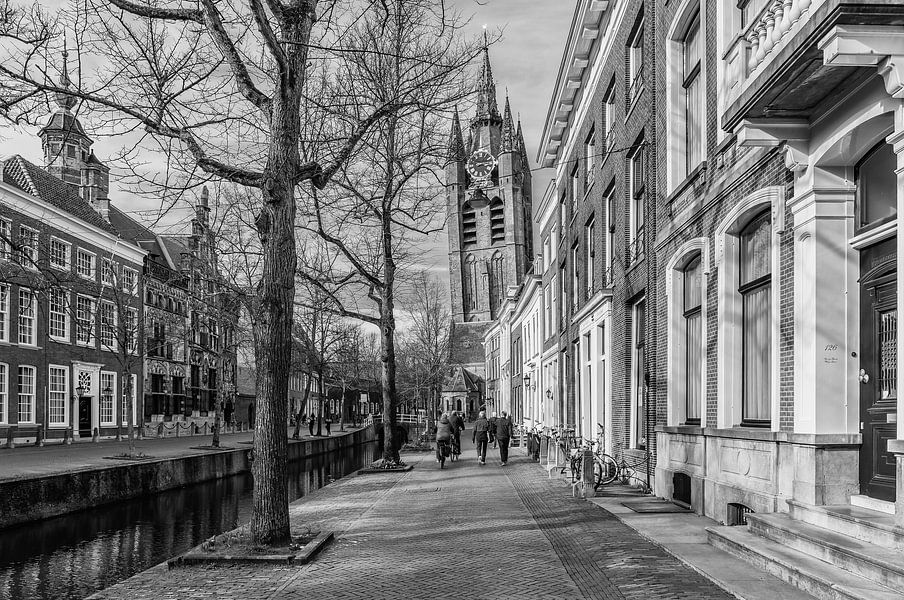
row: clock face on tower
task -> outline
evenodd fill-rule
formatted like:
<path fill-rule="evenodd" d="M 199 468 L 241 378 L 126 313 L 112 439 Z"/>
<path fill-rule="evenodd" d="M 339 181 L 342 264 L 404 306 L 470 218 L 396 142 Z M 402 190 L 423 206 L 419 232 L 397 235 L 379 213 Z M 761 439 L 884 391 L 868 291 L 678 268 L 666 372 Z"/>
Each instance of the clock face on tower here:
<path fill-rule="evenodd" d="M 485 149 L 477 149 L 470 157 L 466 166 L 468 172 L 475 180 L 484 180 L 488 179 L 496 165 L 496 160 L 490 152 Z"/>

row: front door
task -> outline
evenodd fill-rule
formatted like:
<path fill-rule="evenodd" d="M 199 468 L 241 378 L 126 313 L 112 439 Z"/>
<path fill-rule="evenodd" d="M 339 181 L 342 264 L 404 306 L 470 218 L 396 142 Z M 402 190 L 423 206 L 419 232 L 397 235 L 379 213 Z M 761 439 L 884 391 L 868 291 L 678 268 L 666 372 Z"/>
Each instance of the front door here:
<path fill-rule="evenodd" d="M 92 419 L 91 411 L 92 399 L 91 397 L 82 396 L 78 400 L 78 427 L 80 437 L 88 437 L 92 436 L 92 429 L 91 425 Z"/>
<path fill-rule="evenodd" d="M 897 372 L 897 308 L 895 239 L 892 238 L 863 251 L 861 255 L 861 302 L 860 411 L 862 442 L 860 461 L 861 492 L 873 498 L 895 501 L 895 456 L 887 450 L 887 441 L 896 438 Z"/>

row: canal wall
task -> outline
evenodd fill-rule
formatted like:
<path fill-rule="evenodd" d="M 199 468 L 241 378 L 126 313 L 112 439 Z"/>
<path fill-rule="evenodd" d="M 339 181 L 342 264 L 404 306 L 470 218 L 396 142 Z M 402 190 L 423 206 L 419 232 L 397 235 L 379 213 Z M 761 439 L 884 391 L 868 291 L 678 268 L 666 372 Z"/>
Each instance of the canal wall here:
<path fill-rule="evenodd" d="M 207 451 L 199 450 L 197 454 L 156 460 L 136 461 L 110 460 L 110 466 L 88 468 L 67 473 L 0 481 L 0 529 L 70 513 L 105 504 L 127 500 L 181 487 L 250 472 L 253 453 L 250 444 L 237 444 L 234 450 Z M 292 461 L 340 451 L 374 441 L 376 437 L 373 427 L 366 427 L 343 435 L 300 441 L 289 440 L 288 459 Z"/>

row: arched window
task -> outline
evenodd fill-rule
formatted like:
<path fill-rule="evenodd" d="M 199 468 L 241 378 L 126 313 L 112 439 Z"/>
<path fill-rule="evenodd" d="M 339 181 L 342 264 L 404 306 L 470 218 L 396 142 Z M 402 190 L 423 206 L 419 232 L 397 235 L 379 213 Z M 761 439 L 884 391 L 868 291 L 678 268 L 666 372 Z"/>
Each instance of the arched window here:
<path fill-rule="evenodd" d="M 896 216 L 896 157 L 891 145 L 883 141 L 878 145 L 870 150 L 856 167 L 855 174 L 859 220 L 857 224 L 860 229 L 873 224 L 886 222 Z"/>
<path fill-rule="evenodd" d="M 771 405 L 771 309 L 771 213 L 767 210 L 754 217 L 739 233 L 739 282 L 738 291 L 742 298 L 742 384 L 743 388 L 742 424 L 756 426 L 766 426 L 770 425 Z"/>
<path fill-rule="evenodd" d="M 493 255 L 489 265 L 489 292 L 490 298 L 491 318 L 496 318 L 498 309 L 504 298 L 504 260 L 501 254 L 498 252 Z"/>
<path fill-rule="evenodd" d="M 465 266 L 464 289 L 464 307 L 466 311 L 475 311 L 478 307 L 478 297 L 477 293 L 478 287 L 478 274 L 477 265 L 473 255 L 469 255 L 466 259 Z"/>
<path fill-rule="evenodd" d="M 490 218 L 491 240 L 491 244 L 500 244 L 505 242 L 505 224 L 504 203 L 498 198 L 494 198 L 490 205 Z"/>
<path fill-rule="evenodd" d="M 462 237 L 463 245 L 466 247 L 476 246 L 477 242 L 477 229 L 476 214 L 474 208 L 467 202 L 462 209 Z"/>
<path fill-rule="evenodd" d="M 701 415 L 702 393 L 702 383 L 700 375 L 704 358 L 702 341 L 703 333 L 702 304 L 702 268 L 701 255 L 697 254 L 687 265 L 683 271 L 683 292 L 682 304 L 684 325 L 685 347 L 684 365 L 685 381 L 685 405 L 686 424 L 699 424 Z"/>

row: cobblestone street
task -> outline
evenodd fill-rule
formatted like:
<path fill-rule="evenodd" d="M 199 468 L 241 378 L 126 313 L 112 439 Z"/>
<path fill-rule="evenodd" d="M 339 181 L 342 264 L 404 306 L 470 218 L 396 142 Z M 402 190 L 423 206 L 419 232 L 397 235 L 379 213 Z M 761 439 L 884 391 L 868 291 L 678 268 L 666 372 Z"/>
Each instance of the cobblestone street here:
<path fill-rule="evenodd" d="M 548 480 L 544 471 L 514 449 L 512 460 L 503 468 L 491 448 L 487 466 L 477 464 L 474 448 L 466 441 L 463 459 L 441 471 L 430 454 L 405 456 L 416 468 L 406 474 L 366 475 L 343 479 L 292 505 L 292 522 L 336 531 L 336 540 L 310 565 L 294 567 L 225 566 L 221 567 L 157 567 L 93 596 L 97 598 L 127 598 L 131 600 L 309 598 L 642 598 L 646 599 L 691 598 L 697 600 L 731 598 L 728 594 L 595 505 L 570 496 L 569 489 L 561 480 Z"/>

